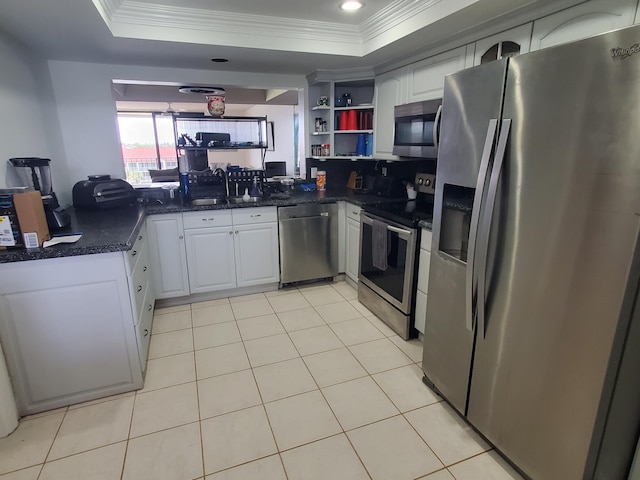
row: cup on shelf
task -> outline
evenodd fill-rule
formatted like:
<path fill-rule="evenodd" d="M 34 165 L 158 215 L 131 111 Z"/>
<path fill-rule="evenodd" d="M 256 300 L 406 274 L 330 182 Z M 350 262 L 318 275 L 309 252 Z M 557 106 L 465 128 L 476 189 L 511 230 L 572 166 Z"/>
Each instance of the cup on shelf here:
<path fill-rule="evenodd" d="M 366 134 L 359 134 L 357 139 L 356 150 L 356 155 L 359 156 L 365 156 L 366 154 Z"/>
<path fill-rule="evenodd" d="M 339 129 L 342 130 L 348 130 L 349 128 L 349 124 L 348 111 L 342 111 L 340 112 L 339 123 Z"/>
<path fill-rule="evenodd" d="M 371 133 L 367 134 L 366 147 L 366 156 L 372 156 L 373 154 L 373 135 L 374 134 Z"/>
<path fill-rule="evenodd" d="M 348 114 L 347 121 L 348 130 L 357 130 L 357 118 L 356 111 L 354 110 L 348 110 L 347 113 Z"/>

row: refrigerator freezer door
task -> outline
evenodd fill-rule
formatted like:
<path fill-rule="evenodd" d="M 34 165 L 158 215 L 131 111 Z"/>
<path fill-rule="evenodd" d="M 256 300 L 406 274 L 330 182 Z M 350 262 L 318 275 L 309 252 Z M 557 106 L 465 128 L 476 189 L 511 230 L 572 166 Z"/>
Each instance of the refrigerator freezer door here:
<path fill-rule="evenodd" d="M 423 369 L 427 381 L 443 394 L 459 412 L 465 414 L 474 332 L 467 329 L 466 315 L 467 262 L 463 259 L 464 255 L 453 256 L 445 237 L 455 230 L 464 235 L 464 225 L 456 225 L 457 230 L 443 223 L 443 203 L 445 192 L 465 190 L 470 192 L 472 204 L 474 190 L 477 184 L 487 133 L 491 119 L 499 119 L 506 65 L 506 61 L 499 61 L 480 67 L 460 72 L 446 78 L 444 94 L 436 192 L 434 205 L 433 242 L 430 267 L 429 296 L 423 345 Z M 465 214 L 451 209 L 450 214 L 463 223 Z M 494 143 L 497 135 L 492 135 L 489 141 Z"/>
<path fill-rule="evenodd" d="M 640 143 L 637 136 L 640 129 L 640 53 L 623 58 L 612 55 L 612 50 L 640 44 L 640 28 L 634 28 L 510 59 L 502 117 L 512 120 L 510 139 L 498 188 L 499 193 L 490 230 L 486 279 L 486 333 L 476 338 L 467 416 L 470 422 L 530 478 L 574 480 L 591 477 L 589 447 L 601 428 L 601 397 L 607 399 L 608 372 L 615 371 L 617 335 L 625 330 L 625 313 L 628 309 L 630 272 L 640 226 Z"/>

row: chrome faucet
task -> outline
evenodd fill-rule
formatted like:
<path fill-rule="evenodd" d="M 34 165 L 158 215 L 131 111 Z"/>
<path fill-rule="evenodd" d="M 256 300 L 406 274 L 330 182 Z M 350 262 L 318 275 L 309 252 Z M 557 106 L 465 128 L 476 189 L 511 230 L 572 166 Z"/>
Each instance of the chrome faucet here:
<path fill-rule="evenodd" d="M 218 176 L 221 174 L 224 179 L 225 187 L 225 193 L 227 199 L 229 196 L 229 183 L 228 176 L 226 171 L 220 168 L 216 168 L 213 174 Z M 237 183 L 236 185 L 236 192 L 237 190 Z"/>

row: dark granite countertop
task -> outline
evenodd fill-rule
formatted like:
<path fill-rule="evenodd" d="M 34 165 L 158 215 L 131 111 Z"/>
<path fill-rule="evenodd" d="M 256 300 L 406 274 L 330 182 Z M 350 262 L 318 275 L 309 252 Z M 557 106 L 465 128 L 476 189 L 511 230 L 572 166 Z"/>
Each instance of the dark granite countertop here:
<path fill-rule="evenodd" d="M 0 263 L 23 261 L 113 252 L 126 251 L 132 248 L 145 217 L 144 207 L 132 206 L 99 211 L 77 210 L 71 207 L 67 210 L 71 216 L 71 226 L 63 231 L 54 233 L 66 234 L 75 233 L 82 233 L 82 237 L 75 244 L 58 244 L 47 248 L 29 249 L 8 249 L 0 252 Z"/>
<path fill-rule="evenodd" d="M 184 204 L 179 202 L 162 204 L 152 204 L 145 206 L 145 210 L 148 215 L 156 214 L 206 210 L 271 206 L 288 206 L 301 204 L 322 203 L 330 203 L 340 201 L 346 201 L 360 206 L 368 204 L 382 203 L 392 201 L 406 201 L 406 198 L 392 199 L 373 195 L 361 194 L 355 194 L 352 190 L 344 188 L 345 189 L 335 189 L 322 192 L 291 192 L 289 198 L 265 198 L 257 202 L 232 204 L 223 203 L 215 205 L 194 206 L 189 203 Z"/>
<path fill-rule="evenodd" d="M 382 203 L 392 201 L 406 201 L 406 198 L 392 199 L 372 195 L 356 194 L 351 190 L 346 189 L 328 190 L 324 192 L 292 192 L 289 198 L 281 199 L 266 198 L 255 203 L 248 203 L 195 206 L 188 203 L 183 204 L 179 202 L 162 204 L 151 204 L 144 206 L 135 206 L 95 211 L 68 209 L 71 216 L 71 227 L 62 232 L 55 232 L 62 234 L 81 232 L 82 236 L 78 242 L 71 244 L 60 244 L 45 248 L 31 249 L 8 249 L 0 252 L 0 263 L 6 263 L 22 261 L 114 252 L 131 250 L 146 215 L 192 211 L 272 206 L 287 206 L 299 204 L 326 203 L 345 201 L 358 205 Z"/>

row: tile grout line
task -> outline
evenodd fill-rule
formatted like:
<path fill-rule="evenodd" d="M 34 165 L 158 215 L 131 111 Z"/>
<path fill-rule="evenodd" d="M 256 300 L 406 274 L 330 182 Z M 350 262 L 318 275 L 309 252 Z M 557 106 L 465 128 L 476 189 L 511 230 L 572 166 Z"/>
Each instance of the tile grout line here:
<path fill-rule="evenodd" d="M 279 448 L 275 436 L 264 402 L 264 400 L 256 379 L 253 365 L 251 363 L 244 339 L 241 339 L 242 345 L 249 364 L 251 373 L 254 383 L 256 389 L 260 398 L 262 410 L 268 423 L 274 445 L 276 449 L 275 455 L 276 453 L 280 458 L 282 464 L 282 460 L 279 453 Z M 287 475 L 283 464 L 283 469 L 285 472 L 285 476 Z M 240 465 L 236 465 L 229 468 L 234 468 Z M 260 459 L 254 459 L 250 461 L 255 461 Z M 267 297 L 267 302 L 271 305 L 270 303 Z M 236 317 L 236 327 L 238 321 Z M 234 317 L 235 319 L 235 312 L 233 312 Z M 254 406 L 246 408 L 254 408 Z M 206 470 L 205 472 L 205 479 L 206 477 Z M 240 334 L 241 338 L 243 336 Z"/>
<path fill-rule="evenodd" d="M 136 404 L 137 397 L 138 395 L 138 391 L 136 391 L 134 397 L 133 401 L 133 405 L 131 411 L 129 423 L 129 427 L 127 435 L 125 449 L 125 453 L 123 458 L 120 479 L 123 480 L 124 478 L 125 468 L 126 464 L 127 456 L 129 452 L 129 443 L 130 443 L 133 420 Z M 146 376 L 146 370 L 145 373 Z"/>
<path fill-rule="evenodd" d="M 59 434 L 65 419 L 69 410 L 67 406 L 62 419 L 57 429 L 53 439 L 42 464 L 42 467 L 39 473 L 37 478 L 39 479 L 42 474 L 43 471 L 46 464 L 47 462 L 48 464 L 48 459 L 54 444 Z"/>
<path fill-rule="evenodd" d="M 194 373 L 196 388 L 196 399 L 198 407 L 198 425 L 200 441 L 201 461 L 201 466 L 202 478 L 205 479 L 206 477 L 205 456 L 204 447 L 203 431 L 202 426 L 202 416 L 200 402 L 200 397 L 199 388 L 200 388 L 197 370 L 196 354 L 195 343 L 195 331 L 193 326 L 192 309 L 190 309 L 191 327 L 193 347 L 193 357 Z"/>

